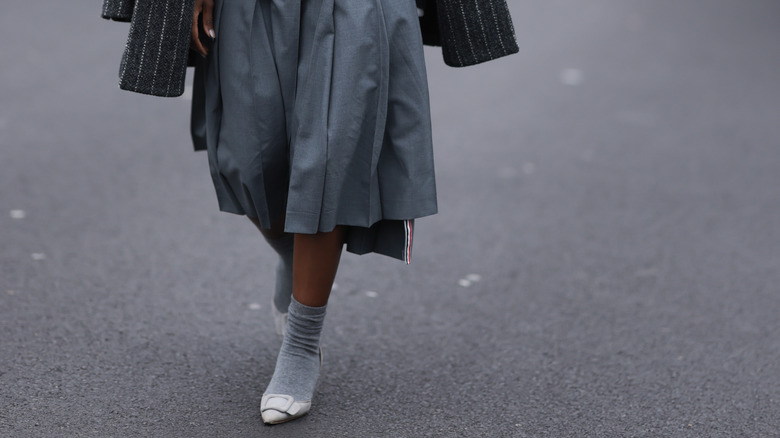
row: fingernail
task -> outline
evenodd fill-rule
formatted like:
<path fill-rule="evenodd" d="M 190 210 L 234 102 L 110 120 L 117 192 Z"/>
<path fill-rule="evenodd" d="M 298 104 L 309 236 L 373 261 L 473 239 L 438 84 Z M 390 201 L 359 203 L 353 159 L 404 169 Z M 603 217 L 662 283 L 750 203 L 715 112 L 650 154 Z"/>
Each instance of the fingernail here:
<path fill-rule="evenodd" d="M 209 29 L 209 34 L 212 39 L 215 39 L 215 33 L 213 29 L 211 29 L 210 31 Z"/>

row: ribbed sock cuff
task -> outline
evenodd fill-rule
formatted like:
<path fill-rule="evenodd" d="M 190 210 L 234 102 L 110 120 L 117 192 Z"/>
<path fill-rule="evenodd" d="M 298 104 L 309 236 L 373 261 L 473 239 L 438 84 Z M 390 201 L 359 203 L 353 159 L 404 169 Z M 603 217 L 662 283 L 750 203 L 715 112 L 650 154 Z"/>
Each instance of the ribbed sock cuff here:
<path fill-rule="evenodd" d="M 290 313 L 303 317 L 317 317 L 319 316 L 324 317 L 326 311 L 327 305 L 319 307 L 313 307 L 302 304 L 296 300 L 293 295 L 291 299 L 290 305 L 288 309 Z"/>

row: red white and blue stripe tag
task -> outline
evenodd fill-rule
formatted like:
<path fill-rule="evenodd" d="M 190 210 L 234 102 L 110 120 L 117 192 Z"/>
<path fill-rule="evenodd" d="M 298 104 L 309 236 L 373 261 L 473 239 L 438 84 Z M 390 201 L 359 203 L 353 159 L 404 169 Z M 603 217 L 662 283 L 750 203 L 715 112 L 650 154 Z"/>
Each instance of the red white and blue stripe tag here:
<path fill-rule="evenodd" d="M 411 262 L 411 255 L 413 235 L 413 220 L 404 220 L 405 239 L 403 260 L 408 264 L 412 263 Z"/>

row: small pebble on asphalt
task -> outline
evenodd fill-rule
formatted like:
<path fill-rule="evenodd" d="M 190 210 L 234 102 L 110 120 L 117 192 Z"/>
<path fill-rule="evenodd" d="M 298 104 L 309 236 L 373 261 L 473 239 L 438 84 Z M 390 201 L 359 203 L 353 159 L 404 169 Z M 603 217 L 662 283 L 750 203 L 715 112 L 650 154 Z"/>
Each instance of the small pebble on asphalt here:
<path fill-rule="evenodd" d="M 370 298 L 374 298 L 378 297 L 378 293 L 374 291 L 367 291 L 366 290 L 365 295 Z"/>
<path fill-rule="evenodd" d="M 32 253 L 31 256 L 33 260 L 40 261 L 46 259 L 46 255 L 42 253 Z"/>
<path fill-rule="evenodd" d="M 17 209 L 15 209 L 10 211 L 10 217 L 14 219 L 24 219 L 26 216 L 26 212 L 23 210 Z"/>
<path fill-rule="evenodd" d="M 258 303 L 251 303 L 247 305 L 250 310 L 258 310 L 262 308 L 262 306 Z"/>
<path fill-rule="evenodd" d="M 561 71 L 560 77 L 560 81 L 566 85 L 573 86 L 579 85 L 582 83 L 584 76 L 582 71 L 578 69 L 574 68 L 568 68 Z"/>

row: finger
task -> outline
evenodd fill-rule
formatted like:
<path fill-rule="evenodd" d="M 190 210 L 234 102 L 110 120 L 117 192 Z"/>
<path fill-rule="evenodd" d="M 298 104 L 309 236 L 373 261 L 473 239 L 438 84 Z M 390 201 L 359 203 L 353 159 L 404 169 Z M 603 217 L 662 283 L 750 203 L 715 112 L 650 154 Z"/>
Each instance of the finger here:
<path fill-rule="evenodd" d="M 213 21 L 213 12 L 214 2 L 211 0 L 205 0 L 203 6 L 202 17 L 203 15 L 203 27 L 206 32 L 213 40 L 216 36 Z"/>
<path fill-rule="evenodd" d="M 191 45 L 194 50 L 199 53 L 203 56 L 207 56 L 208 52 L 206 48 L 201 44 L 199 37 L 198 19 L 200 14 L 200 8 L 196 7 L 193 15 L 193 19 L 191 35 Z"/>

